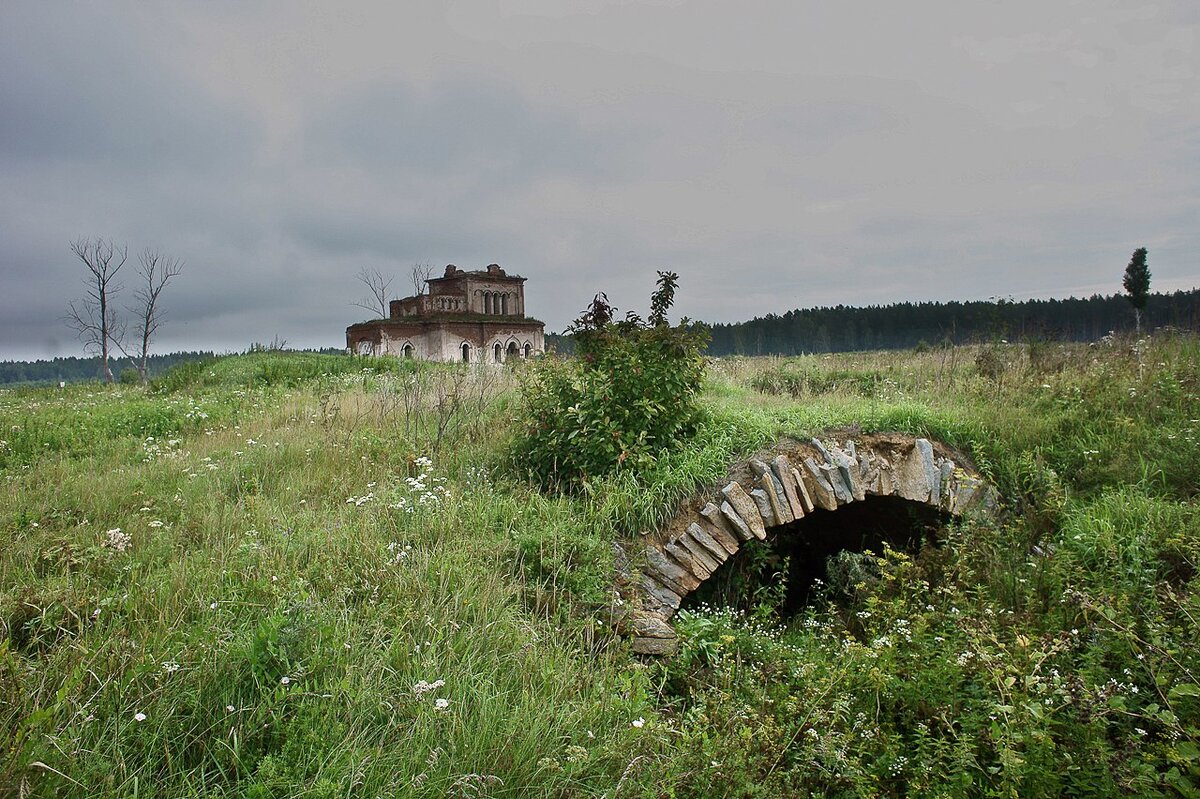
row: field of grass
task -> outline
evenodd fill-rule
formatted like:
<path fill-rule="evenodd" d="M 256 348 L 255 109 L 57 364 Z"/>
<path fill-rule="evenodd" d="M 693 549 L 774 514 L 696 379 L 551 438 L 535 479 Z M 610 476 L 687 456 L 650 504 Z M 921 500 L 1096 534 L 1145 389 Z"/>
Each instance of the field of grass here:
<path fill-rule="evenodd" d="M 512 441 L 523 432 L 518 372 L 265 352 L 180 367 L 150 389 L 83 385 L 0 394 L 0 795 L 181 797 L 1196 796 L 1200 790 L 1200 598 L 1195 574 L 1200 552 L 1200 339 L 1167 334 L 1082 345 L 1029 344 L 777 359 L 723 359 L 709 363 L 702 424 L 690 444 L 642 473 L 620 472 L 568 497 L 540 493 L 511 466 Z M 721 477 L 734 461 L 782 438 L 850 426 L 933 436 L 966 451 L 1006 497 L 1002 516 L 944 529 L 938 547 L 851 557 L 818 601 L 789 617 L 769 587 L 749 586 L 732 608 L 691 607 L 678 618 L 683 648 L 672 660 L 639 661 L 604 624 L 613 607 L 612 544 L 668 520 L 681 499 Z"/>

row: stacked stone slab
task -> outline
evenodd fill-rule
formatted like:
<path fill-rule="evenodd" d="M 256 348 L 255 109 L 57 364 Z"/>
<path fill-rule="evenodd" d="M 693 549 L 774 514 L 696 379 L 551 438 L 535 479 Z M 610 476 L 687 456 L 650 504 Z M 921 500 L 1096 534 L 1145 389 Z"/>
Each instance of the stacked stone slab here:
<path fill-rule="evenodd" d="M 669 622 L 685 596 L 696 589 L 749 540 L 765 540 L 772 529 L 873 496 L 893 496 L 929 505 L 959 518 L 973 512 L 989 514 L 995 511 L 996 495 L 979 475 L 953 462 L 925 438 L 909 439 L 897 445 L 894 439 L 886 446 L 873 446 L 852 440 L 841 443 L 811 439 L 812 455 L 777 454 L 769 460 L 756 458 L 745 463 L 749 476 L 727 482 L 716 496 L 702 497 L 688 505 L 669 529 L 683 530 L 646 544 L 642 553 L 641 580 L 624 582 L 637 588 L 627 591 L 618 626 L 631 637 L 634 652 L 657 655 L 672 654 L 678 643 Z"/>

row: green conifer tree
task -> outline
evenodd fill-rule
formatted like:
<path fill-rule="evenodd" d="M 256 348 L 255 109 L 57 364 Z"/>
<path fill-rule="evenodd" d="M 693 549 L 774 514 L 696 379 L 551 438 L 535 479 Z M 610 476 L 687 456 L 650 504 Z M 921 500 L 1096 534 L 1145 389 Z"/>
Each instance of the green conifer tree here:
<path fill-rule="evenodd" d="M 1146 305 L 1150 284 L 1150 274 L 1147 264 L 1147 249 L 1143 247 L 1135 250 L 1124 274 L 1123 285 L 1126 291 L 1126 297 L 1134 309 L 1135 317 L 1136 331 L 1140 335 L 1141 314 Z"/>

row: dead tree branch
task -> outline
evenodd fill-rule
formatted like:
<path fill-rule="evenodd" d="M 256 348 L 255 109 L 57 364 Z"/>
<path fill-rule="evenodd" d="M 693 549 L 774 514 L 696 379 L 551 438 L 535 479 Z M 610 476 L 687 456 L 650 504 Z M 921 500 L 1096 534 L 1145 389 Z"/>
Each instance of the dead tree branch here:
<path fill-rule="evenodd" d="M 355 306 L 363 308 L 373 313 L 377 313 L 379 318 L 388 318 L 388 296 L 392 278 L 387 278 L 377 269 L 369 269 L 361 268 L 355 278 L 367 288 L 370 294 L 367 298 L 354 302 Z"/>
<path fill-rule="evenodd" d="M 106 383 L 114 382 L 110 362 L 111 345 L 120 341 L 122 332 L 112 300 L 121 287 L 116 282 L 116 276 L 127 260 L 127 247 L 118 247 L 111 240 L 80 238 L 70 243 L 71 251 L 84 265 L 87 270 L 85 277 L 86 293 L 83 299 L 70 302 L 66 316 L 67 323 L 74 328 L 86 351 L 100 356 L 102 376 Z"/>

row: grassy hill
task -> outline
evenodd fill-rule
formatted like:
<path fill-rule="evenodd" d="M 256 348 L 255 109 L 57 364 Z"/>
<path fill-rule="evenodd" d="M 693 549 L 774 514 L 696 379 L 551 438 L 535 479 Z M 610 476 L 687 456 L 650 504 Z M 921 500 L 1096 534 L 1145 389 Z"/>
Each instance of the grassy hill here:
<path fill-rule="evenodd" d="M 178 367 L 149 389 L 92 385 L 0 391 L 0 731 L 0 795 L 181 797 L 502 796 L 1189 796 L 1200 790 L 1200 603 L 1195 574 L 1200 552 L 1200 339 L 1177 335 L 1076 345 L 1006 345 L 779 359 L 722 359 L 709 364 L 701 428 L 689 446 L 640 473 L 620 472 L 573 496 L 543 495 L 511 467 L 511 442 L 524 431 L 517 372 L 310 354 L 258 353 Z M 934 436 L 967 452 L 1007 498 L 1003 516 L 944 529 L 924 549 L 849 556 L 834 564 L 819 600 L 793 614 L 780 603 L 787 542 L 750 549 L 727 607 L 692 606 L 679 619 L 683 650 L 671 660 L 639 661 L 604 623 L 613 607 L 612 543 L 662 524 L 697 487 L 719 479 L 732 462 L 785 436 L 805 437 L 845 425 Z"/>

